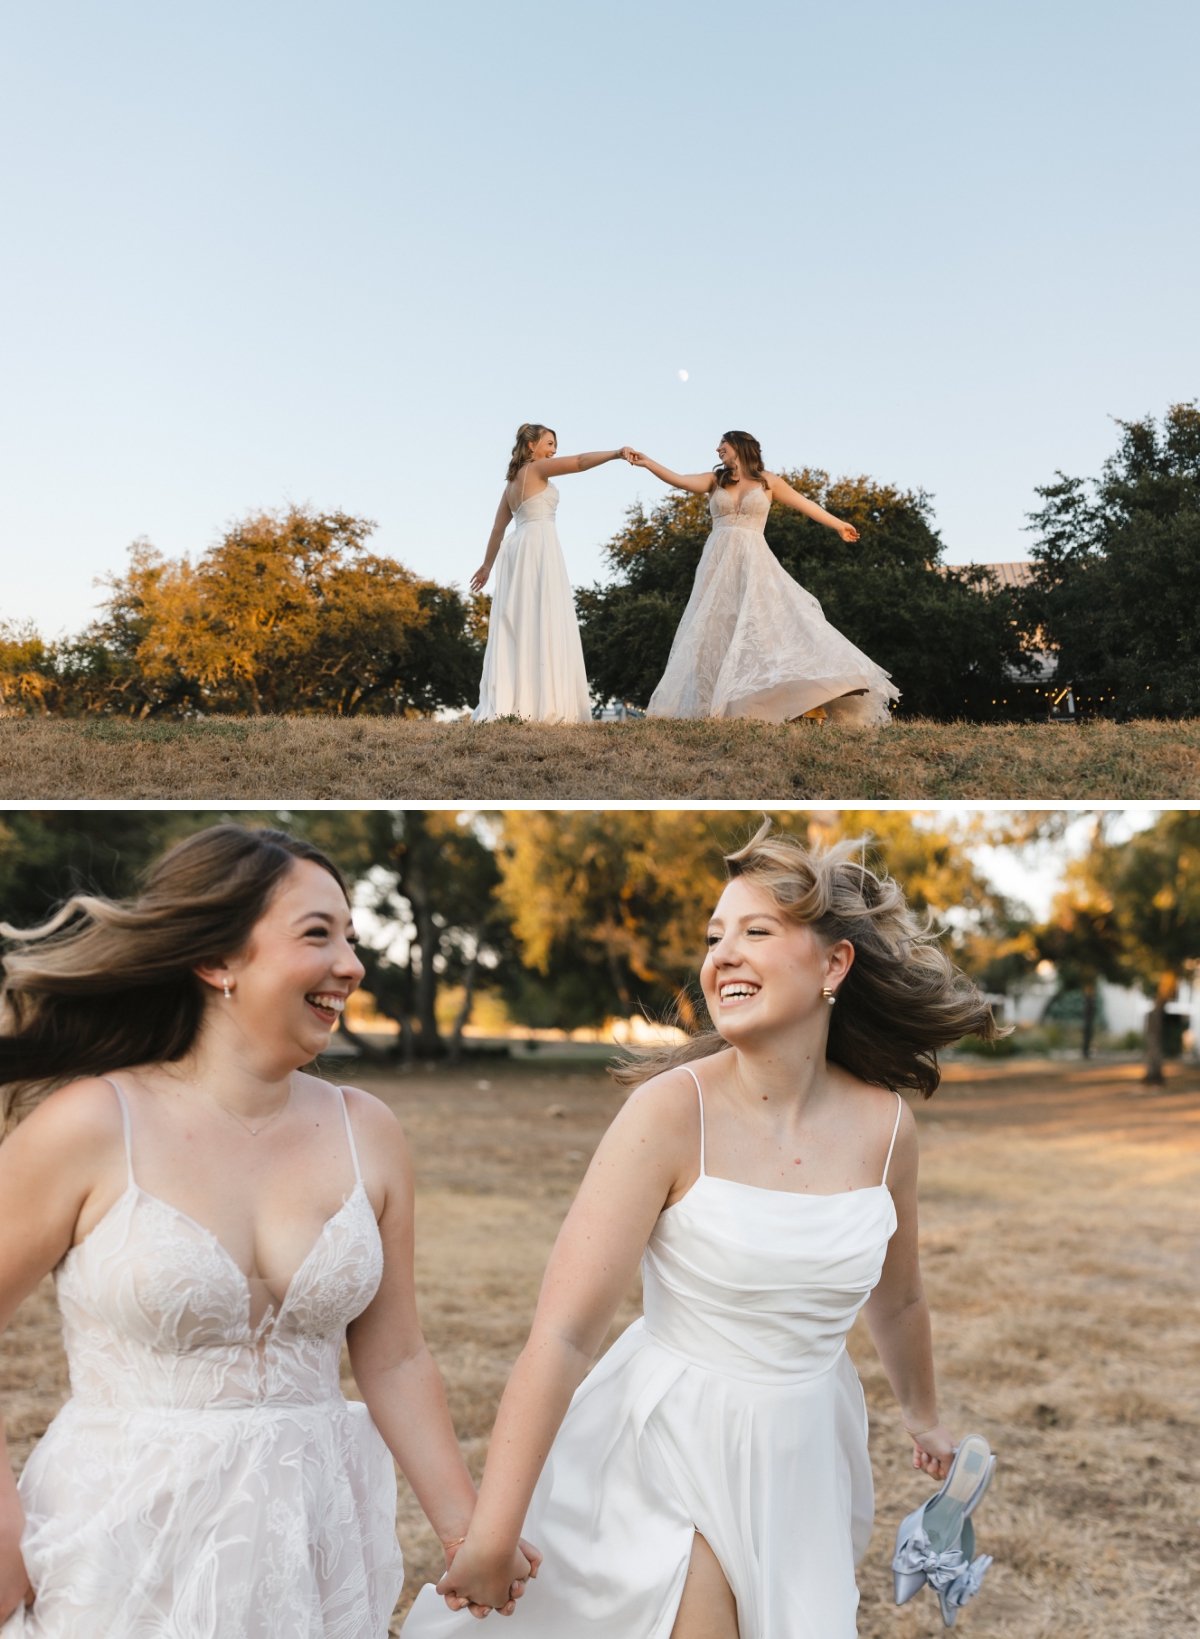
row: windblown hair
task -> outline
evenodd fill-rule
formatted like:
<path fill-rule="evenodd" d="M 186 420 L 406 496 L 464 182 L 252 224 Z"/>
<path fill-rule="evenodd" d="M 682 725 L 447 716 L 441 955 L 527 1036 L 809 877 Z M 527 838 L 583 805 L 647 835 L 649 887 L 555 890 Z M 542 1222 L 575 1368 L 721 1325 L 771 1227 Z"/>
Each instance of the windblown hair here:
<path fill-rule="evenodd" d="M 346 884 L 335 866 L 315 847 L 280 831 L 220 823 L 171 847 L 149 870 L 142 893 L 132 901 L 115 901 L 85 894 L 73 895 L 45 925 L 24 931 L 0 923 L 0 933 L 20 944 L 3 957 L 0 991 L 0 1109 L 5 1127 L 14 1123 L 55 1086 L 80 1075 L 94 1075 L 137 1064 L 175 1062 L 191 1049 L 202 1019 L 207 988 L 193 971 L 197 965 L 226 958 L 243 948 L 274 893 L 297 860 L 308 860 L 328 871 L 346 892 Z"/>
<path fill-rule="evenodd" d="M 731 445 L 736 452 L 743 477 L 759 480 L 764 488 L 768 488 L 760 443 L 746 431 L 726 431 L 722 439 Z M 719 463 L 714 469 L 718 488 L 730 487 L 736 480 L 733 469 Z"/>
<path fill-rule="evenodd" d="M 533 448 L 545 433 L 554 431 L 541 424 L 527 423 L 521 425 L 518 430 L 506 476 L 506 482 L 510 482 L 516 477 L 522 466 L 531 461 Z"/>
<path fill-rule="evenodd" d="M 971 981 L 952 964 L 929 925 L 915 916 L 896 882 L 862 864 L 864 839 L 808 850 L 791 836 L 771 836 L 768 820 L 746 846 L 725 858 L 730 880 L 739 878 L 765 890 L 788 920 L 808 926 L 826 948 L 845 939 L 854 946 L 855 959 L 839 987 L 830 1015 L 826 1056 L 865 1082 L 897 1090 L 912 1090 L 931 1097 L 941 1080 L 936 1053 L 969 1033 L 988 1041 L 1000 1034 L 989 1006 Z M 635 1061 L 616 1066 L 610 1072 L 622 1085 L 635 1086 L 671 1068 L 729 1049 L 718 1031 L 699 1031 L 686 1044 L 652 1051 Z"/>

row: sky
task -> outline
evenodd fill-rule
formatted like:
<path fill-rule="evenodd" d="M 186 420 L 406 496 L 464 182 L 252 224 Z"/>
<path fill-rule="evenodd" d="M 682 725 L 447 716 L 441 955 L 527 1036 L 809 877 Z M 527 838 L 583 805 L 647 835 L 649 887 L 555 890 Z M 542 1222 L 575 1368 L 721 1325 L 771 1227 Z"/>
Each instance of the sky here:
<path fill-rule="evenodd" d="M 1 619 L 34 622 L 48 637 L 81 629 L 138 537 L 172 557 L 201 552 L 234 518 L 295 502 L 375 519 L 373 546 L 423 575 L 463 585 L 482 558 L 516 425 L 527 418 L 555 426 L 564 453 L 632 443 L 682 471 L 707 468 L 724 429 L 749 428 L 774 468 L 810 465 L 928 491 L 950 562 L 1027 557 L 1026 515 L 1056 470 L 1093 475 L 1116 446 L 1115 418 L 1138 418 L 1200 393 L 1197 64 L 1200 8 L 1173 0 L 1009 0 L 1009 4 L 767 1 L 746 10 L 698 0 L 548 0 L 537 6 L 386 0 L 213 0 L 191 7 L 139 0 L 9 0 L 0 13 L 0 508 Z M 666 493 L 650 475 L 619 463 L 561 480 L 560 530 L 572 580 L 586 585 L 607 575 L 603 551 L 631 505 Z"/>

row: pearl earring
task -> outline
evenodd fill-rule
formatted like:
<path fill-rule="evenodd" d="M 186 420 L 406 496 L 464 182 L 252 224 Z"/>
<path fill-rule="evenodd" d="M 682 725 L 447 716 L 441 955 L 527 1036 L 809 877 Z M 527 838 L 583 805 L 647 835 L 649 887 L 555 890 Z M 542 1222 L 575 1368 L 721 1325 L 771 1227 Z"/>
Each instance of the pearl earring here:
<path fill-rule="evenodd" d="M 223 983 L 224 999 L 228 1001 L 231 999 L 231 989 L 227 978 Z"/>
<path fill-rule="evenodd" d="M 821 993 L 831 1007 L 834 1005 L 836 998 L 836 992 L 832 989 L 828 987 L 823 987 Z"/>

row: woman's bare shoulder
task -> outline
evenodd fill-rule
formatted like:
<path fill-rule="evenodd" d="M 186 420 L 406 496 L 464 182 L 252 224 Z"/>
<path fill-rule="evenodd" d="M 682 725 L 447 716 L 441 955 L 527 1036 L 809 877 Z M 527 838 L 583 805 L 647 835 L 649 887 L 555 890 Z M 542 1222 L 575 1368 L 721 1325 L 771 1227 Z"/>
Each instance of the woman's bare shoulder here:
<path fill-rule="evenodd" d="M 103 1077 L 81 1077 L 55 1090 L 42 1099 L 8 1136 L 7 1142 L 15 1142 L 29 1159 L 38 1154 L 63 1160 L 95 1157 L 105 1154 L 111 1146 L 125 1144 L 121 1107 L 113 1085 Z"/>
<path fill-rule="evenodd" d="M 685 1067 L 677 1065 L 661 1072 L 641 1084 L 631 1093 L 617 1119 L 625 1127 L 650 1127 L 658 1134 L 689 1143 L 699 1129 L 699 1102 L 696 1083 Z"/>

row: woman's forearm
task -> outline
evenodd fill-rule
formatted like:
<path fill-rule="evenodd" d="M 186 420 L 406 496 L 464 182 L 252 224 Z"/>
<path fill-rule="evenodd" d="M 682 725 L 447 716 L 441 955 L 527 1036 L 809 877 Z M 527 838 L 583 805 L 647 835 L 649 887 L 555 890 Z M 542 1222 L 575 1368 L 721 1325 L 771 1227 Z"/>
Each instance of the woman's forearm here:
<path fill-rule="evenodd" d="M 549 1332 L 539 1336 L 534 1332 L 517 1362 L 503 1395 L 493 1432 L 471 1534 L 481 1551 L 502 1558 L 514 1548 L 521 1533 L 529 1503 L 552 1444 L 578 1386 L 591 1364 L 590 1358 L 558 1334 Z"/>
<path fill-rule="evenodd" d="M 936 1426 L 938 1419 L 930 1319 L 926 1297 L 920 1294 L 903 1307 L 885 1315 L 868 1315 L 868 1325 L 886 1374 L 899 1404 L 903 1424 L 912 1433 L 924 1432 Z"/>
<path fill-rule="evenodd" d="M 465 1536 L 476 1504 L 475 1488 L 454 1434 L 441 1377 L 427 1347 L 409 1359 L 375 1373 L 356 1374 L 358 1385 L 377 1428 L 416 1495 L 418 1501 L 443 1545 Z"/>
<path fill-rule="evenodd" d="M 619 458 L 623 452 L 619 449 L 608 451 L 587 452 L 576 457 L 578 471 L 582 472 Z"/>

